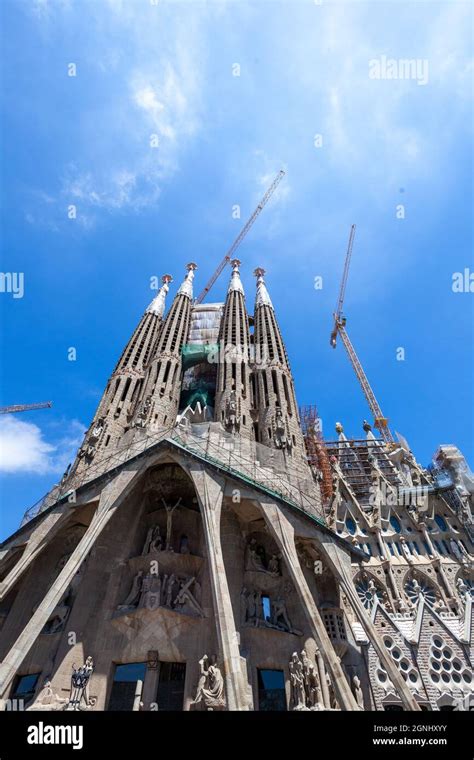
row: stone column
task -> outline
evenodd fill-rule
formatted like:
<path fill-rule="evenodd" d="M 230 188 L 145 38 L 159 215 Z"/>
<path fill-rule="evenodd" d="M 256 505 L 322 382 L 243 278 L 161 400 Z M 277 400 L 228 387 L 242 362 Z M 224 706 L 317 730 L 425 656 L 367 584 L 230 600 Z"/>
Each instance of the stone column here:
<path fill-rule="evenodd" d="M 319 678 L 321 687 L 323 702 L 325 707 L 331 707 L 330 698 L 327 680 L 326 675 L 326 671 L 323 658 L 321 652 L 318 647 L 316 654 L 316 659 L 318 670 Z"/>
<path fill-rule="evenodd" d="M 57 578 L 4 659 L 0 667 L 0 699 L 4 697 L 15 675 L 55 608 L 66 592 L 74 576 L 97 539 L 119 506 L 130 491 L 132 485 L 145 466 L 137 466 L 122 470 L 110 483 L 105 486 L 100 495 L 99 504 L 89 526 Z"/>
<path fill-rule="evenodd" d="M 323 656 L 325 665 L 334 687 L 337 699 L 342 709 L 347 710 L 360 710 L 358 706 L 341 666 L 340 661 L 334 649 L 300 565 L 295 544 L 293 527 L 282 511 L 274 502 L 263 499 L 257 502 L 262 510 L 267 525 L 271 534 L 274 538 L 284 559 L 308 621 L 312 635 Z"/>
<path fill-rule="evenodd" d="M 218 641 L 222 658 L 228 710 L 248 710 L 245 687 L 242 676 L 240 655 L 237 635 L 225 569 L 220 538 L 220 521 L 225 481 L 194 463 L 189 466 L 189 472 L 194 484 L 201 512 L 207 549 Z"/>
<path fill-rule="evenodd" d="M 322 552 L 326 562 L 339 581 L 341 587 L 366 633 L 388 675 L 407 710 L 421 710 L 411 692 L 380 638 L 377 630 L 362 604 L 355 589 L 352 579 L 350 556 L 348 552 L 344 551 L 329 535 L 319 536 L 318 547 Z"/>

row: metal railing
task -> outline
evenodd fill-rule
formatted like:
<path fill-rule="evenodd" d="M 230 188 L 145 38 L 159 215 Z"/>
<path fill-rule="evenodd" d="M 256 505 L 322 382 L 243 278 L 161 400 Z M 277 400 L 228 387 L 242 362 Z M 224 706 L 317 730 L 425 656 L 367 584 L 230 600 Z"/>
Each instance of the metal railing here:
<path fill-rule="evenodd" d="M 123 447 L 115 450 L 105 457 L 93 461 L 85 468 L 80 469 L 55 486 L 41 499 L 25 512 L 20 527 L 73 492 L 148 450 L 162 441 L 167 440 L 212 464 L 247 481 L 251 485 L 257 485 L 269 493 L 279 497 L 301 510 L 324 522 L 318 486 L 314 482 L 308 467 L 293 458 L 285 456 L 282 452 L 244 438 L 225 433 L 218 423 L 204 423 L 195 425 L 173 427 L 151 434 L 146 434 Z"/>

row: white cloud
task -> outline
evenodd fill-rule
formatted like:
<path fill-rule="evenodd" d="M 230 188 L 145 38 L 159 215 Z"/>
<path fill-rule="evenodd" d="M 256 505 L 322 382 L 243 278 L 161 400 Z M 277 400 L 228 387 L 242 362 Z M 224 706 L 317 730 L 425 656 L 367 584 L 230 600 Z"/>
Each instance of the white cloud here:
<path fill-rule="evenodd" d="M 93 95 L 77 123 L 78 128 L 74 144 L 74 162 L 57 169 L 58 190 L 55 194 L 55 205 L 30 214 L 28 221 L 32 223 L 55 215 L 56 224 L 63 226 L 69 222 L 64 211 L 71 202 L 77 205 L 77 221 L 85 228 L 93 227 L 101 211 L 114 212 L 121 210 L 136 212 L 156 205 L 164 187 L 178 170 L 182 153 L 201 125 L 200 108 L 206 56 L 203 30 L 206 13 L 186 4 L 169 7 L 109 0 L 88 5 L 88 39 L 84 42 L 79 76 L 89 77 L 94 82 Z M 40 23 L 55 24 L 56 34 L 77 24 L 79 38 L 83 31 L 84 20 L 78 5 L 54 6 L 44 0 L 38 3 Z M 154 134 L 159 136 L 159 147 L 151 145 Z"/>
<path fill-rule="evenodd" d="M 62 435 L 54 442 L 49 442 L 45 439 L 43 431 L 34 423 L 26 422 L 15 415 L 1 415 L 0 420 L 0 472 L 7 474 L 15 474 L 24 472 L 40 474 L 56 473 L 61 474 L 72 459 L 83 438 L 85 427 L 76 420 L 61 425 Z"/>

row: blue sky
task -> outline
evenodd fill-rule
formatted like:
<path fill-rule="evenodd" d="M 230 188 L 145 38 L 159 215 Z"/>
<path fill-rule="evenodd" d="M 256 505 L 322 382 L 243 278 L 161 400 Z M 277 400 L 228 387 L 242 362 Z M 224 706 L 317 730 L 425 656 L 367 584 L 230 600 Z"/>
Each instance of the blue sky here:
<path fill-rule="evenodd" d="M 345 306 L 348 330 L 391 427 L 406 437 L 420 462 L 427 464 L 439 443 L 456 443 L 473 462 L 473 294 L 452 292 L 453 272 L 473 271 L 472 250 L 472 5 L 464 2 L 181 2 L 134 0 L 2 0 L 2 272 L 24 272 L 24 297 L 1 291 L 2 355 L 1 404 L 53 400 L 54 409 L 0 419 L 2 449 L 0 538 L 14 531 L 22 515 L 62 474 L 89 423 L 115 361 L 152 295 L 149 278 L 169 271 L 175 279 L 169 296 L 175 295 L 187 261 L 197 261 L 196 292 L 205 283 L 274 175 L 282 166 L 288 175 L 239 250 L 250 312 L 255 290 L 253 268 L 262 265 L 290 355 L 299 403 L 317 403 L 323 419 L 325 438 L 332 439 L 335 421 L 341 420 L 349 436 L 359 437 L 368 409 L 341 344 L 334 352 L 328 342 L 351 223 L 358 224 Z M 428 81 L 369 78 L 369 61 L 383 57 L 428 61 Z M 212 300 L 223 299 L 228 272 L 212 290 Z M 241 205 L 241 221 L 231 218 L 234 204 Z M 77 207 L 77 219 L 67 218 L 70 204 Z M 150 135 L 159 135 L 159 148 L 151 148 Z M 76 348 L 77 361 L 68 361 L 68 348 Z M 405 361 L 396 361 L 398 347 L 405 348 Z M 323 289 L 314 289 L 314 277 L 323 277 Z M 405 219 L 396 218 L 398 204 L 404 205 Z M 70 63 L 76 64 L 76 77 L 67 76 Z"/>

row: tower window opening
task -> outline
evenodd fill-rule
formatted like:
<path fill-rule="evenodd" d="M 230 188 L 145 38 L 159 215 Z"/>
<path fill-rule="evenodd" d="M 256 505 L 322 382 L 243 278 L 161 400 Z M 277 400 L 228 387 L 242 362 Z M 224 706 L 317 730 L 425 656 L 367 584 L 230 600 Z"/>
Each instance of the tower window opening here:
<path fill-rule="evenodd" d="M 271 373 L 273 389 L 274 394 L 278 397 L 279 396 L 278 391 L 278 387 L 276 371 L 272 369 Z"/>
<path fill-rule="evenodd" d="M 110 435 L 111 434 L 107 435 L 105 442 L 104 447 L 107 447 L 109 443 L 110 439 Z"/>
<path fill-rule="evenodd" d="M 282 376 L 283 380 L 283 384 L 285 399 L 287 404 L 288 412 L 291 416 L 292 412 L 292 408 L 289 391 L 288 384 L 288 380 L 285 374 Z"/>
<path fill-rule="evenodd" d="M 165 371 L 163 377 L 163 384 L 166 384 L 169 374 L 171 366 L 171 362 L 168 360 L 166 364 Z"/>
<path fill-rule="evenodd" d="M 269 406 L 268 389 L 268 387 L 266 374 L 265 370 L 262 374 L 262 378 L 264 394 L 264 404 L 267 408 Z"/>

